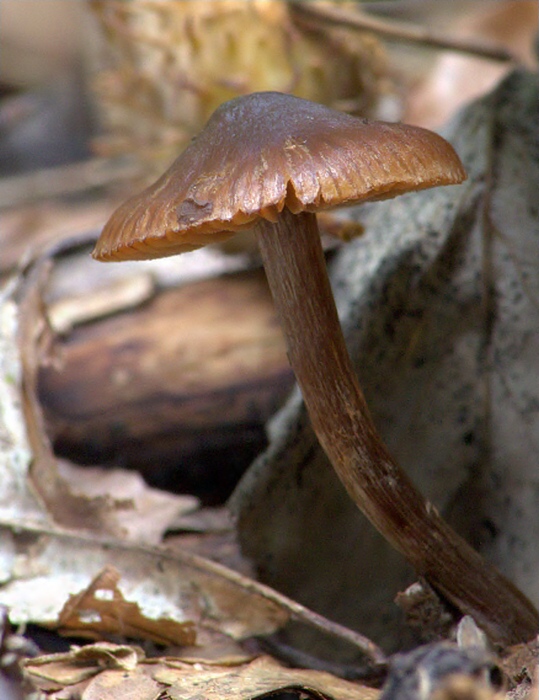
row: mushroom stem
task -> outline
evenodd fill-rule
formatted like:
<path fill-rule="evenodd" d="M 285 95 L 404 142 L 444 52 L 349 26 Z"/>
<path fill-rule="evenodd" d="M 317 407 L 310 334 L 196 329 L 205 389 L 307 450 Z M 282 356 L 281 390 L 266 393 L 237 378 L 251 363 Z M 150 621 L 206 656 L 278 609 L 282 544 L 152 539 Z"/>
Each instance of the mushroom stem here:
<path fill-rule="evenodd" d="M 496 644 L 507 645 L 535 638 L 539 624 L 538 612 L 522 593 L 474 550 L 444 522 L 434 507 L 424 499 L 403 470 L 392 459 L 375 428 L 347 351 L 328 276 L 315 215 L 310 213 L 292 214 L 286 207 L 275 224 L 260 219 L 256 226 L 259 245 L 270 287 L 288 346 L 289 359 L 296 376 L 316 434 L 337 474 L 355 503 L 392 546 L 396 548 L 435 589 L 464 614 L 470 614 Z"/>

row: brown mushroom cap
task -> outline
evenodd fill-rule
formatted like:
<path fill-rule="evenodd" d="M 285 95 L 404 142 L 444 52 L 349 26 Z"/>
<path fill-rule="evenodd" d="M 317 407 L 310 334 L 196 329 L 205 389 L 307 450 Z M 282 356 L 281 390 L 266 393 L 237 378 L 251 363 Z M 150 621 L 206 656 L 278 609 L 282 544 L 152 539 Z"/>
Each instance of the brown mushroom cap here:
<path fill-rule="evenodd" d="M 392 197 L 405 192 L 461 182 L 466 176 L 462 164 L 451 146 L 437 134 L 415 126 L 362 120 L 294 96 L 273 92 L 260 92 L 237 98 L 221 105 L 214 113 L 200 134 L 157 182 L 119 207 L 107 223 L 96 246 L 94 257 L 100 260 L 145 259 L 176 254 L 229 238 L 235 231 L 252 226 L 260 216 L 273 222 L 285 207 L 296 213 Z"/>

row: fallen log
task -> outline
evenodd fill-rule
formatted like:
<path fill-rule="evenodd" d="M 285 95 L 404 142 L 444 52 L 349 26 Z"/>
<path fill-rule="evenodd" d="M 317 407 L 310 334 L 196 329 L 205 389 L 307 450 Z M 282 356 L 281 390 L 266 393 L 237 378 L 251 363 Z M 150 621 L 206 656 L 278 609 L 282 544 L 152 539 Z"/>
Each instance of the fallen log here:
<path fill-rule="evenodd" d="M 140 307 L 76 327 L 66 335 L 57 335 L 53 342 L 51 362 L 39 371 L 39 392 L 48 428 L 57 453 L 81 463 L 106 463 L 138 468 L 153 485 L 196 493 L 210 502 L 226 497 L 247 464 L 266 445 L 264 424 L 283 401 L 293 384 L 284 343 L 262 271 L 230 274 L 160 292 Z"/>

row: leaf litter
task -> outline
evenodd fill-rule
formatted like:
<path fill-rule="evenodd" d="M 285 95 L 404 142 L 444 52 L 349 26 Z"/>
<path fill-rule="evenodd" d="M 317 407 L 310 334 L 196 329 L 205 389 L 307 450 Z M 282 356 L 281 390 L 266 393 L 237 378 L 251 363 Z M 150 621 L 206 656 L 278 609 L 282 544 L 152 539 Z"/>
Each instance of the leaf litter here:
<path fill-rule="evenodd" d="M 191 528 L 204 530 L 207 520 L 194 498 L 161 493 L 144 485 L 139 477 L 120 470 L 84 469 L 56 457 L 46 433 L 35 387 L 37 367 L 46 360 L 50 330 L 43 308 L 43 294 L 52 261 L 46 254 L 24 266 L 3 290 L 0 307 L 2 354 L 0 398 L 0 453 L 4 482 L 0 497 L 0 604 L 7 607 L 12 625 L 35 624 L 96 643 L 25 662 L 27 674 L 49 698 L 60 698 L 158 697 L 166 687 L 170 697 L 193 697 L 197 687 L 207 686 L 207 691 L 219 694 L 219 678 L 240 698 L 298 685 L 301 677 L 269 660 L 249 671 L 254 653 L 241 646 L 244 640 L 276 632 L 294 618 L 359 646 L 374 665 L 386 658 L 376 646 L 360 635 L 328 621 L 275 591 L 223 565 L 185 551 L 167 549 L 161 545 L 165 531 L 183 521 Z M 102 639 L 135 639 L 177 651 L 176 666 L 160 662 L 169 673 L 169 683 L 156 679 L 156 661 L 146 659 L 135 647 L 105 644 Z M 357 684 L 349 684 L 358 697 L 375 697 Z M 325 686 L 329 689 L 331 676 L 326 673 Z M 315 674 L 311 683 L 322 682 Z M 216 671 L 217 662 L 226 670 Z M 233 674 L 226 664 L 236 666 Z"/>
<path fill-rule="evenodd" d="M 126 631 L 155 642 L 188 645 L 197 642 L 198 661 L 147 659 L 137 648 L 99 643 L 46 658 L 26 662 L 28 673 L 42 681 L 49 697 L 57 699 L 79 697 L 84 699 L 117 697 L 168 698 L 229 696 L 241 698 L 273 693 L 277 688 L 301 689 L 318 697 L 377 697 L 376 692 L 328 676 L 327 687 L 319 672 L 293 672 L 264 657 L 253 660 L 234 642 L 278 630 L 293 617 L 347 635 L 280 594 L 207 559 L 157 546 L 171 521 L 185 514 L 196 514 L 196 503 L 169 500 L 170 511 L 141 545 L 141 528 L 130 528 L 125 516 L 137 513 L 137 484 L 129 494 L 111 497 L 109 490 L 85 495 L 73 466 L 58 462 L 46 436 L 35 391 L 36 368 L 46 355 L 49 329 L 42 311 L 42 293 L 50 260 L 45 257 L 26 266 L 4 289 L 0 301 L 0 454 L 4 475 L 0 497 L 0 603 L 8 605 L 14 623 L 36 622 L 83 636 L 124 635 Z M 507 299 L 513 306 L 498 305 L 500 323 L 490 330 L 499 350 L 495 357 L 486 357 L 494 368 L 491 398 L 506 398 L 511 427 L 523 440 L 509 450 L 502 425 L 495 444 L 501 454 L 491 471 L 507 481 L 501 468 L 512 449 L 521 467 L 535 451 L 533 386 L 521 387 L 526 367 L 520 367 L 517 358 L 521 357 L 515 338 L 531 338 L 518 304 L 534 302 L 535 290 L 529 267 L 535 251 L 523 258 L 512 235 L 526 227 L 525 211 L 511 208 L 504 197 L 513 191 L 512 171 L 491 162 L 483 231 L 487 263 L 494 261 L 494 267 L 484 269 L 502 302 Z M 200 659 L 213 645 L 236 664 L 233 670 Z M 383 660 L 383 654 L 357 636 L 356 641 L 371 653 L 373 659 Z M 486 502 L 494 519 L 498 509 L 497 496 L 488 492 Z M 508 480 L 513 500 L 520 498 L 520 482 Z M 493 401 L 491 421 L 500 424 L 497 406 L 503 402 Z M 507 136 L 497 123 L 495 137 L 518 138 L 516 130 Z M 506 539 L 517 525 L 515 517 L 510 517 Z M 525 292 L 514 298 L 508 281 Z M 502 323 L 515 326 L 518 333 L 506 333 Z M 481 107 L 500 107 L 495 98 Z M 534 358 L 526 354 L 523 360 L 531 364 Z M 494 277 L 501 269 L 510 274 Z M 534 319 L 536 306 L 527 311 Z M 511 81 L 507 81 L 505 91 L 511 92 Z M 534 504 L 525 502 L 527 513 Z"/>

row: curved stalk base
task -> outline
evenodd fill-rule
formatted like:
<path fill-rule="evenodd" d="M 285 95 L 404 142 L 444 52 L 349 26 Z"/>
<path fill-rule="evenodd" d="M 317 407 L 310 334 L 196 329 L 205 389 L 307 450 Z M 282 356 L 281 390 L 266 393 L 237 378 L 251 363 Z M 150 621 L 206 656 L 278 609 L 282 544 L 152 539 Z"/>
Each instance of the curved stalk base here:
<path fill-rule="evenodd" d="M 373 423 L 346 348 L 328 277 L 315 214 L 306 213 L 294 215 L 285 208 L 276 224 L 262 221 L 257 225 L 258 240 L 272 294 L 287 342 L 290 362 L 293 368 L 318 439 L 350 496 L 377 529 L 415 568 L 438 591 L 464 614 L 471 614 L 493 642 L 504 646 L 534 638 L 539 628 L 539 615 L 527 598 L 446 524 L 432 505 L 425 500 L 405 473 L 390 456 Z"/>

